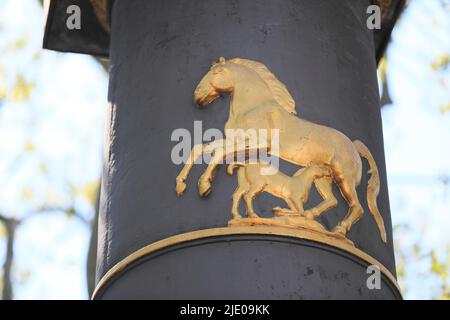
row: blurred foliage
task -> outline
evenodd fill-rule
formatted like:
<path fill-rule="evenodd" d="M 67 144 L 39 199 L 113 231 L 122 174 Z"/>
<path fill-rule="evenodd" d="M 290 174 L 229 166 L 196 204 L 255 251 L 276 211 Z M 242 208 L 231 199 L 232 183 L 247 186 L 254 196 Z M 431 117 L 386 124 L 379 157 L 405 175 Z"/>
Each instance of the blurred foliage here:
<path fill-rule="evenodd" d="M 440 55 L 432 62 L 431 66 L 432 70 L 436 72 L 438 71 L 445 70 L 450 64 L 450 55 L 446 55 L 442 54 L 444 55 Z"/>
<path fill-rule="evenodd" d="M 415 280 L 420 282 L 424 279 L 432 280 L 439 284 L 436 289 L 432 291 L 432 299 L 446 300 L 450 300 L 450 286 L 449 282 L 450 260 L 450 248 L 446 248 L 446 252 L 441 248 L 437 248 L 427 251 L 423 249 L 421 244 L 417 242 L 411 246 L 401 245 L 402 232 L 408 232 L 408 225 L 398 225 L 393 228 L 396 235 L 395 245 L 397 276 L 404 295 L 408 293 L 412 286 L 405 280 L 408 272 L 408 268 L 415 265 L 419 271 L 415 271 Z"/>
<path fill-rule="evenodd" d="M 74 192 L 75 190 L 74 196 L 76 197 L 80 196 L 84 198 L 87 201 L 94 206 L 96 205 L 98 191 L 100 187 L 100 180 L 94 180 L 96 181 L 92 181 L 88 182 L 84 185 L 75 189 Z"/>
<path fill-rule="evenodd" d="M 445 87 L 450 91 L 449 83 L 447 82 L 441 74 L 442 73 L 448 72 L 450 68 L 450 54 L 442 54 L 438 56 L 437 56 L 431 65 L 431 69 L 435 72 L 438 77 L 439 81 L 440 84 Z M 445 113 L 450 112 L 450 99 L 447 104 L 445 104 L 441 105 L 439 109 L 441 113 Z M 449 17 L 450 19 L 450 14 Z"/>
<path fill-rule="evenodd" d="M 37 85 L 33 82 L 28 82 L 21 74 L 17 74 L 15 84 L 11 90 L 11 98 L 13 102 L 24 102 L 28 100 L 33 90 L 36 86 Z"/>
<path fill-rule="evenodd" d="M 27 44 L 29 39 L 29 35 L 27 33 L 20 38 L 16 40 L 11 43 L 7 44 L 5 51 L 7 52 L 10 51 L 15 51 L 23 49 Z"/>
<path fill-rule="evenodd" d="M 446 105 L 441 105 L 440 107 L 440 111 L 443 115 L 444 114 L 448 112 L 450 112 L 450 102 Z"/>
<path fill-rule="evenodd" d="M 27 80 L 24 75 L 18 72 L 14 83 L 9 89 L 6 84 L 7 82 L 5 77 L 7 76 L 1 62 L 0 60 L 0 101 L 8 98 L 15 102 L 26 102 L 30 97 L 37 84 L 32 81 Z M 28 35 L 24 35 L 24 36 L 12 42 L 7 44 L 0 54 L 10 53 L 14 51 L 18 51 L 23 49 L 27 44 L 29 39 Z"/>
<path fill-rule="evenodd" d="M 4 78 L 5 76 L 5 71 L 1 64 L 0 65 L 0 103 L 1 105 L 1 101 L 5 99 L 6 98 L 7 90 Z"/>
<path fill-rule="evenodd" d="M 381 90 L 381 97 L 380 101 L 381 107 L 392 104 L 392 100 L 390 96 L 389 87 L 387 77 L 387 68 L 388 64 L 387 59 L 388 58 L 384 57 L 380 60 L 378 68 L 378 77 L 382 87 Z"/>
<path fill-rule="evenodd" d="M 450 300 L 450 292 L 449 275 L 448 273 L 450 269 L 450 249 L 448 249 L 446 255 L 442 261 L 439 260 L 436 251 L 433 250 L 430 254 L 431 256 L 431 271 L 438 276 L 442 283 L 441 287 L 442 293 L 441 295 L 437 295 L 438 299 L 446 300 Z"/>
<path fill-rule="evenodd" d="M 20 189 L 20 197 L 24 202 L 28 202 L 32 208 L 29 212 L 23 213 L 18 216 L 16 212 L 4 212 L 0 205 L 0 238 L 7 248 L 3 259 L 0 263 L 3 267 L 0 271 L 0 295 L 2 299 L 13 299 L 14 280 L 18 284 L 26 284 L 32 275 L 32 270 L 26 270 L 14 263 L 15 258 L 14 245 L 16 238 L 17 230 L 27 219 L 45 214 L 63 214 L 69 219 L 80 219 L 89 229 L 93 224 L 76 210 L 76 203 L 80 198 L 92 208 L 96 208 L 97 196 L 101 179 L 79 186 L 71 181 L 62 181 L 69 186 L 69 200 L 61 201 L 60 190 L 46 190 L 43 198 L 36 199 L 36 193 L 42 190 L 35 190 L 33 185 L 23 185 Z M 0 43 L 0 108 L 5 100 L 11 105 L 22 103 L 29 104 L 38 85 L 33 79 L 29 79 L 18 65 L 16 73 L 6 72 L 6 67 L 10 58 L 16 55 L 23 57 L 29 43 L 30 36 L 26 34 L 8 43 Z M 22 149 L 13 157 L 12 167 L 19 172 L 20 166 L 26 164 L 26 160 L 39 160 L 36 169 L 44 177 L 49 176 L 54 169 L 38 156 L 39 152 L 32 135 L 29 140 L 15 142 L 24 144 Z M 27 57 L 37 65 L 41 56 L 40 52 L 35 52 Z M 102 60 L 102 66 L 107 65 Z M 2 23 L 0 20 L 0 33 Z"/>
<path fill-rule="evenodd" d="M 1 222 L 0 225 L 0 238 L 5 238 L 7 234 L 7 231 L 5 227 Z"/>

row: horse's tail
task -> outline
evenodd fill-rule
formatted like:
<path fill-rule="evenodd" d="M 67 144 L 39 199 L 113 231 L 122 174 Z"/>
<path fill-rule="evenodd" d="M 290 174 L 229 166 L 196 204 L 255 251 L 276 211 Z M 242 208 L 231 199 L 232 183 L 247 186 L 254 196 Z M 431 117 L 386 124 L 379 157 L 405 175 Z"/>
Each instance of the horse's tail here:
<path fill-rule="evenodd" d="M 242 167 L 245 166 L 245 163 L 237 162 L 233 162 L 235 163 L 231 163 L 227 168 L 227 174 L 231 176 L 233 175 L 233 173 L 234 169 L 238 167 Z"/>
<path fill-rule="evenodd" d="M 369 209 L 373 217 L 377 224 L 383 242 L 386 242 L 386 232 L 383 218 L 380 213 L 377 204 L 377 197 L 379 193 L 380 189 L 380 181 L 378 169 L 375 161 L 370 151 L 361 141 L 355 140 L 353 143 L 360 156 L 364 158 L 368 161 L 370 168 L 369 172 L 371 175 L 368 182 L 367 193 L 367 200 Z"/>

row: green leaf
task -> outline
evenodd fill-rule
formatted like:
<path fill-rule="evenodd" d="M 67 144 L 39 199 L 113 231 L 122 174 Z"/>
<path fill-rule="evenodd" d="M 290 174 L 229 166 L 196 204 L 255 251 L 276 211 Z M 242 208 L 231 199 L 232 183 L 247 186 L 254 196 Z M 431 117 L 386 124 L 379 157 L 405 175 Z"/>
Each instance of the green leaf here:
<path fill-rule="evenodd" d="M 448 278 L 448 267 L 446 263 L 441 263 L 438 259 L 436 254 L 433 250 L 431 253 L 431 271 L 436 274 L 441 278 L 444 280 Z"/>
<path fill-rule="evenodd" d="M 27 81 L 22 75 L 18 74 L 17 74 L 16 78 L 16 82 L 12 90 L 11 97 L 12 101 L 15 102 L 20 102 L 27 101 L 36 86 L 36 84 L 32 82 L 27 82 Z"/>
<path fill-rule="evenodd" d="M 23 187 L 21 191 L 21 197 L 26 200 L 30 201 L 33 200 L 34 196 L 34 192 L 33 192 L 32 188 L 28 187 Z"/>
<path fill-rule="evenodd" d="M 5 227 L 3 223 L 0 223 L 0 238 L 6 238 L 7 234 L 6 228 Z"/>
<path fill-rule="evenodd" d="M 80 188 L 77 188 L 75 192 L 77 196 L 80 196 L 85 198 L 90 204 L 94 206 L 96 204 L 97 198 L 98 189 L 100 186 L 100 182 L 99 180 L 95 180 L 93 181 L 87 182 L 85 185 Z"/>
<path fill-rule="evenodd" d="M 29 39 L 29 35 L 27 34 L 26 34 L 25 35 L 13 42 L 9 44 L 8 43 L 7 49 L 8 51 L 13 50 L 19 50 L 24 48 L 27 44 Z"/>
<path fill-rule="evenodd" d="M 450 64 L 450 55 L 444 54 L 442 54 L 435 58 L 431 65 L 432 70 L 435 71 L 443 70 L 447 68 Z"/>
<path fill-rule="evenodd" d="M 448 112 L 450 112 L 450 100 L 447 105 L 441 105 L 440 110 L 441 113 L 444 114 Z"/>

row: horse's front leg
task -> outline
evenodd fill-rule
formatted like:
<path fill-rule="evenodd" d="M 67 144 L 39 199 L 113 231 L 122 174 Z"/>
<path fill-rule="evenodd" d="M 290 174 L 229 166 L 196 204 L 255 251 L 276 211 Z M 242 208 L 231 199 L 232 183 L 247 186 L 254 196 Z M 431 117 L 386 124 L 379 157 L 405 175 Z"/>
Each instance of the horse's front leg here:
<path fill-rule="evenodd" d="M 200 196 L 205 197 L 210 193 L 212 186 L 212 182 L 214 174 L 218 166 L 223 161 L 225 152 L 223 147 L 218 147 L 212 152 L 212 156 L 209 163 L 207 168 L 204 172 L 199 179 L 198 183 L 198 187 Z"/>
<path fill-rule="evenodd" d="M 178 196 L 181 196 L 184 192 L 186 188 L 186 184 L 185 182 L 193 166 L 196 162 L 199 157 L 206 153 L 212 153 L 214 150 L 216 148 L 223 145 L 223 139 L 217 140 L 210 143 L 205 144 L 201 144 L 195 145 L 192 149 L 188 159 L 183 168 L 179 174 L 176 178 L 176 192 Z"/>

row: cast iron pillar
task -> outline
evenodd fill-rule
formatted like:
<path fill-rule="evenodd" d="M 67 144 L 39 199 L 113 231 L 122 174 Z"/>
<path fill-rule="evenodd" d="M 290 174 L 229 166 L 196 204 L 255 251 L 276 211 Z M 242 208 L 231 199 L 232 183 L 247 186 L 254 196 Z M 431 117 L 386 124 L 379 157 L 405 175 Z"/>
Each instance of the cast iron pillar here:
<path fill-rule="evenodd" d="M 132 1 L 116 1 L 111 5 L 109 110 L 106 133 L 99 227 L 96 299 L 402 299 L 397 285 L 384 155 L 379 96 L 376 73 L 377 63 L 403 1 L 383 1 L 383 31 L 369 30 L 367 26 L 369 0 L 340 1 L 274 0 L 200 0 L 192 1 L 136 0 Z M 322 233 L 302 227 L 263 225 L 227 226 L 231 218 L 231 197 L 237 185 L 237 175 L 227 175 L 225 164 L 219 166 L 212 181 L 210 193 L 204 198 L 199 195 L 197 182 L 208 165 L 195 164 L 185 182 L 187 189 L 177 197 L 174 183 L 184 165 L 173 162 L 173 133 L 182 128 L 191 133 L 192 146 L 203 141 L 194 141 L 194 121 L 201 121 L 202 133 L 211 127 L 223 131 L 230 114 L 230 97 L 226 94 L 206 108 L 198 108 L 192 98 L 201 78 L 210 72 L 212 63 L 227 65 L 234 58 L 246 59 L 263 64 L 285 86 L 295 102 L 297 118 L 338 130 L 351 141 L 360 140 L 370 151 L 369 162 L 362 158 L 361 181 L 356 189 L 364 214 L 352 226 L 343 239 L 331 232 L 346 216 L 350 203 L 340 194 L 344 188 L 331 160 L 332 191 L 338 204 L 315 218 L 327 231 Z M 264 192 L 254 199 L 254 208 L 264 221 L 274 218 L 273 207 L 287 207 L 281 199 Z M 379 221 L 372 217 L 373 205 L 366 195 L 370 178 L 369 169 L 379 177 L 379 194 L 376 201 L 387 235 L 387 241 L 383 243 Z M 280 170 L 290 176 L 301 167 L 288 159 L 281 162 Z M 313 208 L 323 200 L 315 186 L 304 209 Z M 380 271 L 380 287 L 369 277 Z M 325 139 L 317 145 L 335 143 Z M 336 145 L 337 152 L 345 147 Z M 314 164 L 329 164 L 318 160 Z"/>

